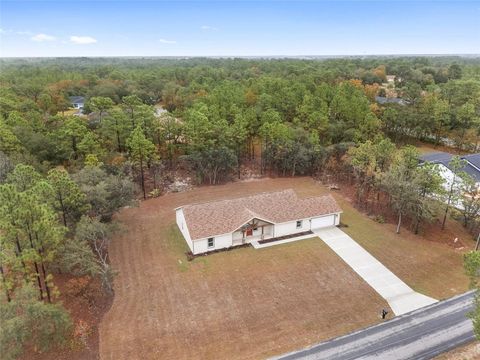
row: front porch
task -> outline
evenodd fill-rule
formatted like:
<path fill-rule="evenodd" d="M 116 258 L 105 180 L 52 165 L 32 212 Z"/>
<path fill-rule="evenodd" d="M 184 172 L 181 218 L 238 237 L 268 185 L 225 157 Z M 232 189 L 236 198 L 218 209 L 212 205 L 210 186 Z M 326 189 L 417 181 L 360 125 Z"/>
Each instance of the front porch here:
<path fill-rule="evenodd" d="M 233 233 L 232 245 L 235 246 L 250 243 L 253 241 L 257 241 L 269 239 L 273 238 L 274 234 L 274 228 L 273 224 L 259 219 L 253 219 L 247 223 Z"/>
<path fill-rule="evenodd" d="M 259 249 L 272 246 L 293 242 L 301 240 L 310 239 L 317 237 L 312 231 L 306 231 L 304 232 L 298 233 L 286 236 L 284 236 L 262 240 L 252 241 L 250 243 L 255 249 Z"/>

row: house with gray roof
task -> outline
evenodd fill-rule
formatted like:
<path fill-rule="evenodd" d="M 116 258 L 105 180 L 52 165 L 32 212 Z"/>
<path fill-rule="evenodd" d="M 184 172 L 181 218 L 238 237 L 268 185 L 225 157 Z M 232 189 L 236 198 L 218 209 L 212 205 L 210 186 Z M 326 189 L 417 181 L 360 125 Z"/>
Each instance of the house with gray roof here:
<path fill-rule="evenodd" d="M 405 100 L 401 98 L 395 97 L 389 98 L 391 97 L 376 96 L 375 99 L 376 102 L 381 105 L 390 104 L 396 104 L 401 105 L 403 106 L 408 104 L 409 103 Z"/>
<path fill-rule="evenodd" d="M 435 152 L 433 153 L 428 153 L 420 156 L 420 163 L 424 163 L 427 162 L 435 164 L 439 167 L 441 175 L 445 180 L 445 186 L 448 187 L 452 180 L 454 175 L 453 170 L 450 163 L 454 155 L 449 153 L 443 152 Z M 462 155 L 459 158 L 465 161 L 465 166 L 461 170 L 473 178 L 476 183 L 478 188 L 480 189 L 480 153 L 476 154 Z"/>
<path fill-rule="evenodd" d="M 73 108 L 78 109 L 83 109 L 85 101 L 85 98 L 82 96 L 71 96 L 70 95 L 69 100 Z"/>

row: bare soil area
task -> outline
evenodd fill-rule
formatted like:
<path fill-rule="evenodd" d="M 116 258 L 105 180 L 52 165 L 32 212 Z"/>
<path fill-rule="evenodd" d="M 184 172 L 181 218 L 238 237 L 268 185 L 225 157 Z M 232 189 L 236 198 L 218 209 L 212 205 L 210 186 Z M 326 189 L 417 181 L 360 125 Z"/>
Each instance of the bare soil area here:
<path fill-rule="evenodd" d="M 246 181 L 217 186 L 202 187 L 181 193 L 170 193 L 164 196 L 142 202 L 138 208 L 125 209 L 118 216 L 124 228 L 112 243 L 110 254 L 113 266 L 120 271 L 115 280 L 115 297 L 111 308 L 100 324 L 99 352 L 102 359 L 257 359 L 303 347 L 380 321 L 379 312 L 388 305 L 380 297 L 319 239 L 308 240 L 261 249 L 243 248 L 197 258 L 190 263 L 186 259 L 187 246 L 176 227 L 174 209 L 183 204 L 236 197 L 254 193 L 292 188 L 301 196 L 314 196 L 329 191 L 311 178 L 279 178 Z M 431 296 L 444 296 L 465 291 L 467 282 L 461 266 L 462 252 L 442 243 L 435 243 L 410 234 L 405 238 L 394 234 L 392 226 L 375 222 L 359 212 L 339 193 L 334 192 L 345 212 L 342 221 L 348 225 L 344 230 L 357 240 L 357 233 L 362 234 L 360 243 L 382 261 L 409 284 Z M 428 286 L 435 277 L 441 279 Z"/>
<path fill-rule="evenodd" d="M 459 348 L 443 354 L 435 358 L 435 360 L 476 360 L 480 359 L 480 342 L 476 341 Z"/>

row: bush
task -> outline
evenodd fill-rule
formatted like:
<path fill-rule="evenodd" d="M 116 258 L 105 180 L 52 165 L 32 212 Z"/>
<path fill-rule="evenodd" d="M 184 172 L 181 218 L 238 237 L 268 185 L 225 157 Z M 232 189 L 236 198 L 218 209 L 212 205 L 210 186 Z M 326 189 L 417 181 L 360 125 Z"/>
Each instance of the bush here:
<path fill-rule="evenodd" d="M 381 215 L 377 215 L 374 217 L 374 221 L 379 222 L 377 223 L 384 224 L 385 222 L 385 220 L 383 216 Z"/>
<path fill-rule="evenodd" d="M 73 333 L 74 337 L 73 336 L 74 340 L 73 345 L 75 347 L 79 346 L 85 349 L 88 345 L 88 338 L 92 332 L 93 330 L 90 324 L 83 320 L 79 320 L 75 325 L 75 328 Z"/>
<path fill-rule="evenodd" d="M 74 278 L 67 281 L 65 285 L 65 295 L 74 297 L 81 296 L 86 290 L 90 282 L 90 277 L 88 276 L 83 276 L 85 277 Z"/>
<path fill-rule="evenodd" d="M 162 191 L 159 189 L 155 189 L 149 192 L 149 197 L 155 198 L 160 196 L 162 195 Z"/>

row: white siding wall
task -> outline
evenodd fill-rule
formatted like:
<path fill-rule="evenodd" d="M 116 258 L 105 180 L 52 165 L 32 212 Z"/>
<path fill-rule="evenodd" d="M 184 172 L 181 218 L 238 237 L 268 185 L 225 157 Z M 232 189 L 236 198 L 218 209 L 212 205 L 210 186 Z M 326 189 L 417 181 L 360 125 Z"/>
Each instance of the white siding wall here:
<path fill-rule="evenodd" d="M 341 214 L 339 213 L 337 213 L 335 217 L 335 226 L 341 225 L 340 224 L 340 218 Z"/>
<path fill-rule="evenodd" d="M 179 228 L 189 247 L 192 252 L 193 252 L 193 247 L 191 238 L 188 229 L 183 212 L 184 211 L 180 208 L 176 210 L 176 221 Z"/>
<path fill-rule="evenodd" d="M 274 237 L 276 237 L 293 234 L 296 233 L 310 230 L 310 226 L 309 219 L 299 219 L 302 220 L 302 227 L 297 229 L 296 224 L 296 220 L 294 221 L 277 224 L 274 225 Z"/>
<path fill-rule="evenodd" d="M 302 219 L 302 227 L 297 229 L 296 225 L 296 221 L 288 222 L 279 224 L 275 224 L 274 237 L 276 237 L 312 230 L 311 225 L 310 218 Z M 340 213 L 337 214 L 327 215 L 321 218 L 325 218 L 325 226 L 331 226 L 336 225 L 336 226 L 340 224 Z M 316 228 L 323 227 L 321 226 L 317 226 Z"/>
<path fill-rule="evenodd" d="M 444 181 L 443 185 L 446 190 L 449 190 L 453 180 L 455 174 L 452 171 L 442 164 L 437 164 L 437 167 L 439 171 L 441 176 L 443 177 Z M 457 181 L 459 180 L 457 176 Z"/>
<path fill-rule="evenodd" d="M 201 239 L 192 241 L 190 236 L 188 230 L 182 209 L 176 209 L 176 218 L 177 224 L 191 250 L 194 254 L 198 254 L 214 250 L 231 247 L 233 244 L 233 239 L 242 239 L 242 233 L 240 232 L 225 234 L 218 236 L 214 236 L 214 248 L 208 248 L 208 238 Z M 305 219 L 301 219 L 303 225 L 299 228 L 296 227 L 296 220 L 288 222 L 273 225 L 274 229 L 273 236 L 278 237 L 311 230 L 311 225 L 310 218 Z M 329 220 L 327 226 L 333 226 L 333 219 L 334 215 L 328 215 Z M 340 212 L 335 219 L 335 225 L 339 225 L 340 221 Z M 272 232 L 265 226 L 265 234 L 269 234 Z M 260 235 L 261 231 L 260 228 L 252 235 Z"/>
<path fill-rule="evenodd" d="M 233 234 L 233 240 L 242 240 L 243 237 L 243 233 L 240 231 L 235 231 Z"/>
<path fill-rule="evenodd" d="M 193 248 L 192 252 L 195 254 L 203 253 L 206 252 L 219 249 L 227 248 L 232 246 L 232 233 L 228 233 L 230 234 L 226 234 L 218 236 L 214 236 L 214 248 L 208 248 L 208 238 L 196 240 L 193 241 Z"/>

